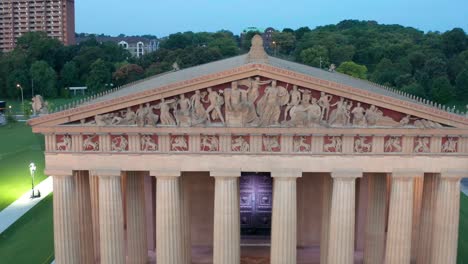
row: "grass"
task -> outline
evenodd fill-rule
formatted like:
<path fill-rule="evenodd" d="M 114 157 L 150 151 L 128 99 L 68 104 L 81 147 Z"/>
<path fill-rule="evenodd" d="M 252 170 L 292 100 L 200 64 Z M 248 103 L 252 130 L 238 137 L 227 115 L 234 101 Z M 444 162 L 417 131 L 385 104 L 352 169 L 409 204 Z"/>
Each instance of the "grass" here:
<path fill-rule="evenodd" d="M 468 263 L 468 196 L 467 196 L 462 193 L 461 195 L 460 208 L 460 215 L 459 230 L 458 253 L 458 259 L 457 263 L 460 264 L 464 264 Z"/>
<path fill-rule="evenodd" d="M 50 194 L 6 230 L 0 236 L 0 263 L 29 264 L 50 264 L 54 258 L 53 229 L 53 203 L 52 194 Z"/>
<path fill-rule="evenodd" d="M 26 123 L 15 123 L 10 125 L 0 126 L 0 138 L 1 139 L 0 148 L 0 211 L 6 207 L 27 191 L 31 189 L 31 179 L 29 169 L 30 162 L 34 162 L 37 168 L 35 180 L 36 185 L 47 177 L 43 174 L 44 168 L 44 140 L 42 135 L 38 134 L 32 134 L 31 129 Z"/>

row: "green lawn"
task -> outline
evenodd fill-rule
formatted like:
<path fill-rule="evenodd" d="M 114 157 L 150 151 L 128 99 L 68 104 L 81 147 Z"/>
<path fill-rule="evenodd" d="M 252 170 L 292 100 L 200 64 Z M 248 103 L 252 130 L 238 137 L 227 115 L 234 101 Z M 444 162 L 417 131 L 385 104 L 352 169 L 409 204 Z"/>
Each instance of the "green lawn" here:
<path fill-rule="evenodd" d="M 468 196 L 467 196 L 462 193 L 461 195 L 460 212 L 459 234 L 458 257 L 458 264 L 467 264 L 468 262 Z"/>
<path fill-rule="evenodd" d="M 36 184 L 46 178 L 43 173 L 44 169 L 44 140 L 42 135 L 38 134 L 32 134 L 31 129 L 26 123 L 16 123 L 11 125 L 0 126 L 0 136 L 1 140 L 0 145 L 0 211 L 6 207 L 27 191 L 31 189 L 31 179 L 29 169 L 30 162 L 34 162 L 37 166 L 36 177 Z"/>
<path fill-rule="evenodd" d="M 0 235 L 0 263 L 23 264 L 50 264 L 54 258 L 53 237 L 53 212 L 52 193 L 43 200 L 24 215 Z"/>

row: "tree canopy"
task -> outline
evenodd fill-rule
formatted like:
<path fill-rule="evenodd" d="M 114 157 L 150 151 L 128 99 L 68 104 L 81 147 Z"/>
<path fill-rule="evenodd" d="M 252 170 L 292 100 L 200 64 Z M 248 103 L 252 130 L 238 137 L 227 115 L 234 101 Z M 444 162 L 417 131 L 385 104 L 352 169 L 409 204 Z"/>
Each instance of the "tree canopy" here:
<path fill-rule="evenodd" d="M 307 26 L 296 29 L 286 28 L 272 33 L 271 43 L 265 43 L 266 50 L 272 55 L 305 64 L 326 69 L 332 64 L 339 65 L 337 71 L 384 85 L 442 103 L 468 102 L 468 36 L 461 28 L 455 28 L 446 32 L 424 32 L 414 28 L 397 25 L 383 25 L 373 21 L 344 20 L 335 25 L 326 25 L 311 29 Z M 31 92 L 33 83 L 36 91 L 50 97 L 66 95 L 65 88 L 70 86 L 87 85 L 90 92 L 97 92 L 153 75 L 170 71 L 175 61 L 181 69 L 241 54 L 249 50 L 251 37 L 260 32 L 249 31 L 238 36 L 229 31 L 221 30 L 217 32 L 179 32 L 160 39 L 159 50 L 137 58 L 131 57 L 130 53 L 115 43 L 107 42 L 101 43 L 92 37 L 78 45 L 64 46 L 58 41 L 47 37 L 44 33 L 36 32 L 25 34 L 17 40 L 18 45 L 12 52 L 0 53 L 0 97 L 18 98 L 19 94 L 16 84 L 21 84 L 27 97 Z"/>

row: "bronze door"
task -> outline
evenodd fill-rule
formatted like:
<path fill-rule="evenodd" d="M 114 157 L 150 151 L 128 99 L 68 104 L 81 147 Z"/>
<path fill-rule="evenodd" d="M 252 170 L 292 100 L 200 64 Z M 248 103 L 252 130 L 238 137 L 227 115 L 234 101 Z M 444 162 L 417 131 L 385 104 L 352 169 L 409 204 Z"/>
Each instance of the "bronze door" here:
<path fill-rule="evenodd" d="M 242 173 L 240 180 L 240 207 L 241 235 L 270 235 L 271 225 L 272 197 L 272 178 L 270 177 L 270 173 L 250 173 Z"/>

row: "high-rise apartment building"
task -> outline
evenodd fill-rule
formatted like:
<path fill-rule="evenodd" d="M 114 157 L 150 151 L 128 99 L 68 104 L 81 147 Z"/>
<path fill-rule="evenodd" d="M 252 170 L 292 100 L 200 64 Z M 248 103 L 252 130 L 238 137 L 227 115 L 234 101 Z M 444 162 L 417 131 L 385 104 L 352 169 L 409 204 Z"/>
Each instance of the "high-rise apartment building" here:
<path fill-rule="evenodd" d="M 33 31 L 41 31 L 46 32 L 48 36 L 55 38 L 67 45 L 75 43 L 75 27 L 74 0 L 0 0 L 0 50 L 5 51 L 10 51 L 16 46 L 16 39 L 25 33 Z"/>

